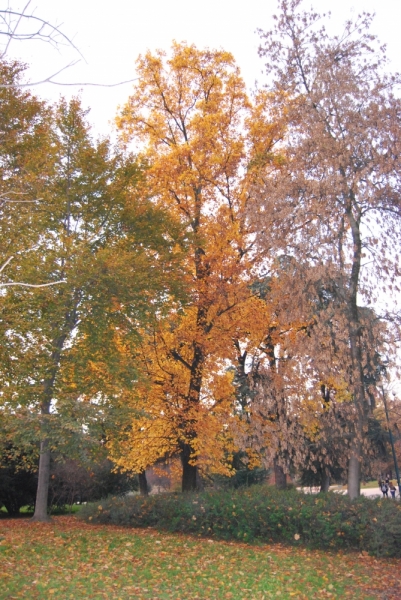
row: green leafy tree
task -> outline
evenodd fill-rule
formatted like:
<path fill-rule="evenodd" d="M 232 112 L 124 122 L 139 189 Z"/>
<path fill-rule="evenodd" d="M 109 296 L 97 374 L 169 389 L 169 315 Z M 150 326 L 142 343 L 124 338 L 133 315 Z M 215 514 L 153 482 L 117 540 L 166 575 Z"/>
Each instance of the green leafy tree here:
<path fill-rule="evenodd" d="M 0 252 L 0 289 L 15 283 L 9 276 L 11 262 L 15 265 L 14 272 L 20 282 L 18 267 L 21 254 L 33 251 L 36 239 L 32 226 L 37 216 L 38 208 L 42 201 L 47 178 L 52 168 L 51 135 L 51 111 L 44 103 L 27 91 L 21 89 L 19 85 L 23 78 L 24 66 L 17 62 L 0 61 L 0 68 Z M 34 284 L 46 283 L 40 277 Z"/>
<path fill-rule="evenodd" d="M 79 99 L 74 99 L 69 103 L 63 100 L 54 108 L 51 141 L 48 148 L 52 171 L 45 173 L 42 198 L 33 222 L 24 224 L 36 236 L 34 249 L 22 254 L 17 266 L 10 265 L 10 277 L 19 271 L 29 283 L 41 276 L 48 281 L 63 281 L 60 285 L 30 291 L 19 287 L 8 288 L 2 309 L 4 342 L 7 360 L 1 374 L 3 381 L 3 410 L 20 433 L 22 427 L 26 441 L 35 438 L 40 444 L 38 483 L 34 520 L 48 520 L 47 505 L 52 448 L 72 456 L 82 440 L 90 444 L 92 430 L 101 420 L 105 407 L 98 395 L 105 385 L 102 375 L 105 362 L 113 375 L 123 372 L 125 348 L 119 342 L 119 330 L 129 318 L 133 339 L 137 330 L 132 325 L 144 319 L 152 304 L 167 293 L 167 284 L 162 291 L 162 277 L 157 275 L 158 262 L 166 268 L 165 282 L 168 277 L 168 263 L 163 261 L 163 248 L 169 250 L 172 243 L 160 229 L 165 221 L 154 210 L 149 199 L 136 194 L 137 181 L 142 177 L 142 169 L 132 157 L 113 152 L 108 140 L 93 141 Z M 12 419 L 13 414 L 31 414 L 29 421 Z M 135 372 L 132 367 L 124 375 L 131 381 Z M 98 431 L 93 437 L 95 445 L 99 443 Z M 88 435 L 82 436 L 83 425 Z M 121 302 L 127 306 L 122 312 Z"/>

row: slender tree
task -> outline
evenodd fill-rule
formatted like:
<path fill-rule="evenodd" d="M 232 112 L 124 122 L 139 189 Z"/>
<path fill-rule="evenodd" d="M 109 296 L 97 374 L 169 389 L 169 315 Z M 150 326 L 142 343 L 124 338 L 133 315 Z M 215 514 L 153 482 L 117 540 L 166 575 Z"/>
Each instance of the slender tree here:
<path fill-rule="evenodd" d="M 279 170 L 265 178 L 261 184 L 259 212 L 253 214 L 262 225 L 259 237 L 260 243 L 268 246 L 273 238 L 284 241 L 286 252 L 319 268 L 326 279 L 335 271 L 342 323 L 339 330 L 348 332 L 342 346 L 343 360 L 347 368 L 347 382 L 352 395 L 354 432 L 348 464 L 348 493 L 352 499 L 359 495 L 363 439 L 366 433 L 368 417 L 372 408 L 364 383 L 363 335 L 365 326 L 361 306 L 375 303 L 380 289 L 398 291 L 398 253 L 400 234 L 400 102 L 394 91 L 399 78 L 383 73 L 386 62 L 384 48 L 377 48 L 376 39 L 368 32 L 372 17 L 365 14 L 347 22 L 342 35 L 330 37 L 320 24 L 320 16 L 312 11 L 308 13 L 301 10 L 301 0 L 283 0 L 279 2 L 280 11 L 274 30 L 261 33 L 260 55 L 267 60 L 266 67 L 271 80 L 271 90 L 276 99 L 276 109 L 286 127 L 286 159 Z"/>

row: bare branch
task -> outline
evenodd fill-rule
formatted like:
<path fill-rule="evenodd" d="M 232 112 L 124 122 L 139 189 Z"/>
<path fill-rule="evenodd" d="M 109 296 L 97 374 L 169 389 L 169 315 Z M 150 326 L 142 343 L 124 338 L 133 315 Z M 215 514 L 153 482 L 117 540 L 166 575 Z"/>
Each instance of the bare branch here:
<path fill-rule="evenodd" d="M 126 84 L 131 83 L 137 80 L 139 78 L 136 78 L 115 83 L 110 84 L 106 84 L 87 82 L 77 82 L 69 83 L 52 81 L 50 77 L 49 79 L 42 83 L 50 83 L 54 85 L 65 86 L 84 86 L 107 87 L 115 87 Z M 36 83 L 28 84 L 30 86 L 35 85 L 39 85 L 41 82 Z"/>
<path fill-rule="evenodd" d="M 65 280 L 59 280 L 61 281 L 52 282 L 44 284 L 31 284 L 20 282 L 18 282 L 0 283 L 0 288 L 5 287 L 14 286 L 18 286 L 34 288 L 42 288 L 60 284 L 61 283 L 67 283 L 67 281 Z"/>
<path fill-rule="evenodd" d="M 0 10 L 0 19 L 6 27 L 6 31 L 0 31 L 0 35 L 4 35 L 9 38 L 4 51 L 1 55 L 2 59 L 7 52 L 12 40 L 21 41 L 34 40 L 52 44 L 56 48 L 62 43 L 71 47 L 85 60 L 83 55 L 74 43 L 60 28 L 60 26 L 52 24 L 46 20 L 36 16 L 32 13 L 28 14 L 26 12 L 32 0 L 29 0 L 22 11 L 14 11 L 10 8 Z M 38 27 L 26 33 L 19 32 L 18 29 L 23 21 L 36 23 Z M 13 18 L 17 20 L 14 24 L 12 21 Z"/>
<path fill-rule="evenodd" d="M 5 34 L 7 35 L 8 33 L 9 37 L 5 49 L 2 55 L 2 57 L 7 54 L 8 49 L 10 44 L 17 32 L 18 27 L 21 22 L 24 13 L 28 7 L 30 2 L 30 0 L 28 0 L 28 2 L 17 20 L 17 22 L 14 28 L 10 31 Z"/>
<path fill-rule="evenodd" d="M 29 82 L 24 84 L 18 83 L 17 88 L 29 88 L 40 85 L 45 84 L 49 84 L 61 86 L 80 86 L 111 87 L 115 87 L 136 81 L 137 77 L 132 79 L 110 84 L 106 84 L 87 82 L 64 82 L 54 81 L 53 78 L 70 68 L 74 66 L 80 62 L 80 60 L 76 60 L 71 62 L 58 71 L 47 77 L 41 80 L 33 82 Z M 17 86 L 14 84 L 0 84 L 0 88 L 13 88 Z"/>
<path fill-rule="evenodd" d="M 62 280 L 43 284 L 32 284 L 21 282 L 12 282 L 0 283 L 0 288 L 14 286 L 18 286 L 34 288 L 40 288 L 47 287 L 60 284 L 61 283 L 66 283 L 66 280 Z M 4 270 L 14 257 L 10 256 L 6 261 L 0 268 L 0 274 Z"/>
<path fill-rule="evenodd" d="M 10 195 L 23 196 L 27 194 L 24 192 L 20 192 L 9 190 L 11 191 L 3 192 L 5 193 L 0 193 L 0 202 L 7 203 L 35 203 L 39 201 L 43 200 L 43 198 L 39 198 L 32 200 L 11 200 L 11 199 L 7 197 Z"/>
<path fill-rule="evenodd" d="M 73 41 L 61 30 L 59 25 L 53 25 L 48 21 L 31 13 L 27 15 L 27 11 L 32 1 L 29 0 L 22 11 L 15 11 L 9 8 L 0 10 L 0 36 L 4 36 L 8 38 L 7 42 L 4 49 L 0 54 L 0 59 L 5 57 L 13 40 L 20 41 L 41 41 L 50 44 L 57 49 L 61 44 L 68 46 L 78 53 L 81 58 L 86 62 L 85 58 Z M 18 84 L 18 88 L 28 88 L 48 83 L 49 84 L 60 86 L 83 86 L 106 87 L 112 88 L 136 81 L 133 79 L 110 84 L 106 84 L 87 82 L 74 82 L 70 83 L 57 81 L 53 80 L 59 74 L 80 62 L 80 58 L 71 62 L 53 74 L 41 80 L 28 83 L 22 83 Z M 32 22 L 37 26 L 25 33 L 18 30 L 26 22 Z M 0 88 L 11 88 L 16 86 L 13 84 L 0 84 Z"/>
<path fill-rule="evenodd" d="M 14 257 L 12 256 L 10 257 L 6 260 L 6 261 L 0 268 L 0 274 L 5 268 L 11 261 Z"/>

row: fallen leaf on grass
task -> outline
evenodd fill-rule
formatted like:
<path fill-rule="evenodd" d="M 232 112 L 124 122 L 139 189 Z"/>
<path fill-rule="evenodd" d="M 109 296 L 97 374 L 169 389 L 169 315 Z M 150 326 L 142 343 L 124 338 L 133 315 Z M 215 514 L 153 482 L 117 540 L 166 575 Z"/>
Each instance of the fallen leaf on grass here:
<path fill-rule="evenodd" d="M 2 552 L 2 566 L 7 575 L 0 584 L 0 597 L 37 597 L 31 588 L 39 583 L 40 596 L 61 597 L 138 598 L 166 597 L 191 599 L 200 598 L 222 598 L 238 590 L 260 600 L 263 593 L 266 597 L 285 596 L 302 599 L 344 597 L 355 599 L 371 597 L 390 600 L 401 599 L 401 589 L 387 585 L 394 577 L 399 561 L 377 560 L 365 554 L 363 559 L 354 553 L 335 554 L 285 547 L 281 545 L 253 546 L 243 543 L 229 543 L 211 540 L 212 545 L 204 540 L 187 536 L 158 533 L 152 530 L 129 530 L 119 527 L 83 524 L 74 517 L 56 517 L 51 524 L 41 524 L 19 519 L 0 521 L 0 531 L 5 539 Z M 194 572 L 199 572 L 198 589 L 194 589 Z M 163 553 L 156 546 L 157 542 L 163 543 Z M 52 571 L 44 566 L 46 561 L 52 564 Z M 387 596 L 382 596 L 384 579 Z M 7 589 L 7 595 L 2 595 L 1 589 Z M 251 586 L 241 587 L 249 581 Z M 69 541 L 64 545 L 64 535 Z"/>

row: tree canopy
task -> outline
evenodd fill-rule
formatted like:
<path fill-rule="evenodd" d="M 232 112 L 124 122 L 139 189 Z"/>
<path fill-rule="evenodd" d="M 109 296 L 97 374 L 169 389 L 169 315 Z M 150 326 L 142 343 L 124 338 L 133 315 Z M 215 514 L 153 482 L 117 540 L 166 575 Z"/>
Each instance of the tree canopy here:
<path fill-rule="evenodd" d="M 383 68 L 386 62 L 384 51 L 370 33 L 371 15 L 365 14 L 347 22 L 341 36 L 328 36 L 318 13 L 301 11 L 301 0 L 282 0 L 275 30 L 261 33 L 260 55 L 267 59 L 266 68 L 272 79 L 272 92 L 275 96 L 277 109 L 285 124 L 285 164 L 272 178 L 263 183 L 260 193 L 260 210 L 257 219 L 264 223 L 259 239 L 262 246 L 264 231 L 271 226 L 285 244 L 286 252 L 313 265 L 313 275 L 324 280 L 335 289 L 338 331 L 334 341 L 346 363 L 345 378 L 351 394 L 354 410 L 355 431 L 348 471 L 349 494 L 354 497 L 359 494 L 362 441 L 366 432 L 368 416 L 372 408 L 367 377 L 366 351 L 374 354 L 374 348 L 367 349 L 368 338 L 364 307 L 378 301 L 378 293 L 399 292 L 398 252 L 400 235 L 400 166 L 399 157 L 401 104 L 396 94 L 397 77 L 386 74 Z M 273 201 L 275 210 L 269 210 Z"/>
<path fill-rule="evenodd" d="M 148 52 L 137 59 L 137 77 L 131 95 L 116 117 L 119 140 L 94 139 L 79 97 L 50 106 L 22 87 L 24 66 L 4 59 L 0 62 L 0 333 L 1 423 L 4 452 L 39 465 L 35 519 L 46 520 L 51 453 L 77 459 L 105 447 L 116 468 L 140 474 L 141 489 L 146 491 L 146 468 L 170 459 L 181 461 L 183 491 L 193 490 L 215 475 L 232 476 L 238 468 L 272 467 L 283 484 L 289 471 L 302 473 L 305 481 L 315 472 L 326 490 L 331 476 L 347 476 L 350 497 L 359 495 L 360 480 L 382 441 L 379 384 L 396 359 L 399 319 L 393 302 L 399 292 L 400 188 L 400 102 L 396 88 L 400 77 L 386 73 L 386 54 L 369 31 L 372 17 L 366 13 L 347 22 L 341 36 L 329 36 L 319 13 L 303 11 L 301 0 L 280 0 L 274 29 L 261 33 L 260 57 L 266 62 L 267 86 L 249 96 L 234 57 L 224 50 L 198 49 L 194 45 L 174 42 L 170 51 Z"/>

